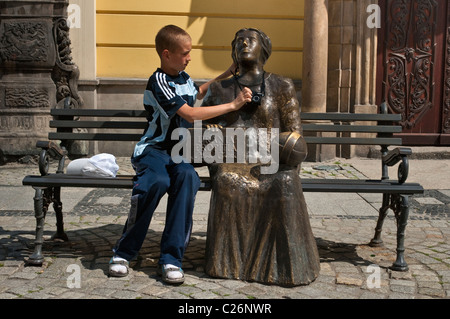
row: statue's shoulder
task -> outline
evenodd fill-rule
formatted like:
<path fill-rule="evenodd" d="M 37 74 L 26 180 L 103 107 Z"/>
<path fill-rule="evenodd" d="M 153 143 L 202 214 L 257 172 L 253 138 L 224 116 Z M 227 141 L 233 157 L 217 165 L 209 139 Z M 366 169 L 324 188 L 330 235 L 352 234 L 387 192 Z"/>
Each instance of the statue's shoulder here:
<path fill-rule="evenodd" d="M 236 80 L 233 78 L 230 78 L 226 79 L 218 81 L 211 83 L 210 88 L 213 90 L 221 90 L 234 89 L 235 83 L 236 85 Z"/>
<path fill-rule="evenodd" d="M 272 73 L 268 73 L 266 77 L 266 81 L 272 85 L 276 85 L 278 87 L 283 90 L 292 90 L 294 87 L 294 83 L 292 79 L 278 74 Z"/>
<path fill-rule="evenodd" d="M 206 96 L 204 97 L 202 105 L 209 105 L 207 106 L 222 104 L 230 101 L 234 98 L 236 93 L 233 84 L 233 80 L 227 79 L 226 80 L 216 81 L 212 82 L 209 87 Z"/>

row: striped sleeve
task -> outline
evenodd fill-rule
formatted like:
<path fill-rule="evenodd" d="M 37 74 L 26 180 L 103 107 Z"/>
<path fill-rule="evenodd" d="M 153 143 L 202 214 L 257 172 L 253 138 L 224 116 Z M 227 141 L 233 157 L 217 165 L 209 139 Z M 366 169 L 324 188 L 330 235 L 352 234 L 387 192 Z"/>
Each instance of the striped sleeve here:
<path fill-rule="evenodd" d="M 175 94 L 169 85 L 167 81 L 166 74 L 164 74 L 159 72 L 157 73 L 156 74 L 156 78 L 157 84 L 159 88 L 164 95 L 167 100 L 170 100 L 174 98 L 175 96 Z"/>
<path fill-rule="evenodd" d="M 155 72 L 151 86 L 151 91 L 153 91 L 155 97 L 161 107 L 162 107 L 169 117 L 172 117 L 178 110 L 182 106 L 187 102 L 180 96 L 176 94 L 174 87 L 170 86 L 167 80 L 166 74 L 159 72 Z"/>

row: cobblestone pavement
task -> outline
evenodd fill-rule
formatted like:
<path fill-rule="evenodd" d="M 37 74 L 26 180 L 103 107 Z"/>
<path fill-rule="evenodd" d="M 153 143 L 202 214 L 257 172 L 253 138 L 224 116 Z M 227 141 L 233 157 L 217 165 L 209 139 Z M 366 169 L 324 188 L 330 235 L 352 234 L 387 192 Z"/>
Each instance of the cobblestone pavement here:
<path fill-rule="evenodd" d="M 376 248 L 367 246 L 374 232 L 380 195 L 336 194 L 305 194 L 308 206 L 312 228 L 319 248 L 321 267 L 320 276 L 311 285 L 288 288 L 241 281 L 210 278 L 203 271 L 209 192 L 199 192 L 194 215 L 194 226 L 192 239 L 185 256 L 186 282 L 179 286 L 165 285 L 156 274 L 156 265 L 159 252 L 159 242 L 164 224 L 164 199 L 154 215 L 146 241 L 137 260 L 132 262 L 129 276 L 122 278 L 111 278 L 106 274 L 112 247 L 122 231 L 129 205 L 130 190 L 86 189 L 63 189 L 63 202 L 67 200 L 64 219 L 68 242 L 46 241 L 44 245 L 45 263 L 40 267 L 27 267 L 25 261 L 32 251 L 36 225 L 32 205 L 33 192 L 30 187 L 21 186 L 22 178 L 28 174 L 37 174 L 37 166 L 29 163 L 0 165 L 0 299 L 186 299 L 239 299 L 243 300 L 268 299 L 445 299 L 450 297 L 450 249 L 449 234 L 450 190 L 428 190 L 422 195 L 413 197 L 406 235 L 406 258 L 410 271 L 396 273 L 388 268 L 395 259 L 396 227 L 393 213 L 386 219 L 383 232 L 385 246 Z M 322 163 L 304 163 L 301 173 L 302 177 L 315 178 L 364 178 L 364 175 L 344 160 Z M 48 240 L 55 230 L 55 214 L 50 210 L 46 216 L 45 234 Z M 120 168 L 119 175 L 132 172 L 127 159 L 119 158 Z"/>

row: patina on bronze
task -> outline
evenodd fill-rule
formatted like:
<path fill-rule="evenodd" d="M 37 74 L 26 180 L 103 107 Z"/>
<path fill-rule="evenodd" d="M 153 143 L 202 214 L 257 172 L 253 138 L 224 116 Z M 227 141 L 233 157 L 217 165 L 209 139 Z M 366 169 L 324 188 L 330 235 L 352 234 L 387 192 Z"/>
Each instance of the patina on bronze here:
<path fill-rule="evenodd" d="M 205 271 L 210 277 L 231 278 L 285 286 L 292 286 L 310 284 L 319 275 L 320 263 L 316 242 L 312 232 L 298 169 L 299 165 L 306 155 L 306 144 L 302 136 L 299 104 L 292 80 L 281 76 L 264 71 L 264 66 L 271 53 L 271 41 L 262 31 L 254 29 L 242 29 L 237 32 L 232 44 L 232 56 L 238 69 L 238 74 L 234 77 L 211 85 L 202 105 L 216 105 L 231 102 L 243 86 L 249 87 L 255 95 L 259 94 L 260 100 L 246 105 L 238 111 L 215 118 L 211 123 L 225 127 L 264 128 L 279 128 L 280 136 L 280 166 L 276 174 L 261 174 L 261 164 L 234 163 L 214 164 L 210 165 L 212 184 L 212 191 L 207 234 Z"/>

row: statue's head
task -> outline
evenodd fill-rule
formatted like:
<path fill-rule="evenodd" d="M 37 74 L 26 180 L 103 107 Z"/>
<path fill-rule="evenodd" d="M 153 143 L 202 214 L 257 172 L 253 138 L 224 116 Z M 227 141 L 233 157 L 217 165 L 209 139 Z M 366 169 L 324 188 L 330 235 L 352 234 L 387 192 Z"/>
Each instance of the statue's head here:
<path fill-rule="evenodd" d="M 265 33 L 260 30 L 253 28 L 245 28 L 240 30 L 236 33 L 235 37 L 232 42 L 232 58 L 236 65 L 238 65 L 243 62 L 258 62 L 264 65 L 271 54 L 272 48 L 271 40 Z"/>

